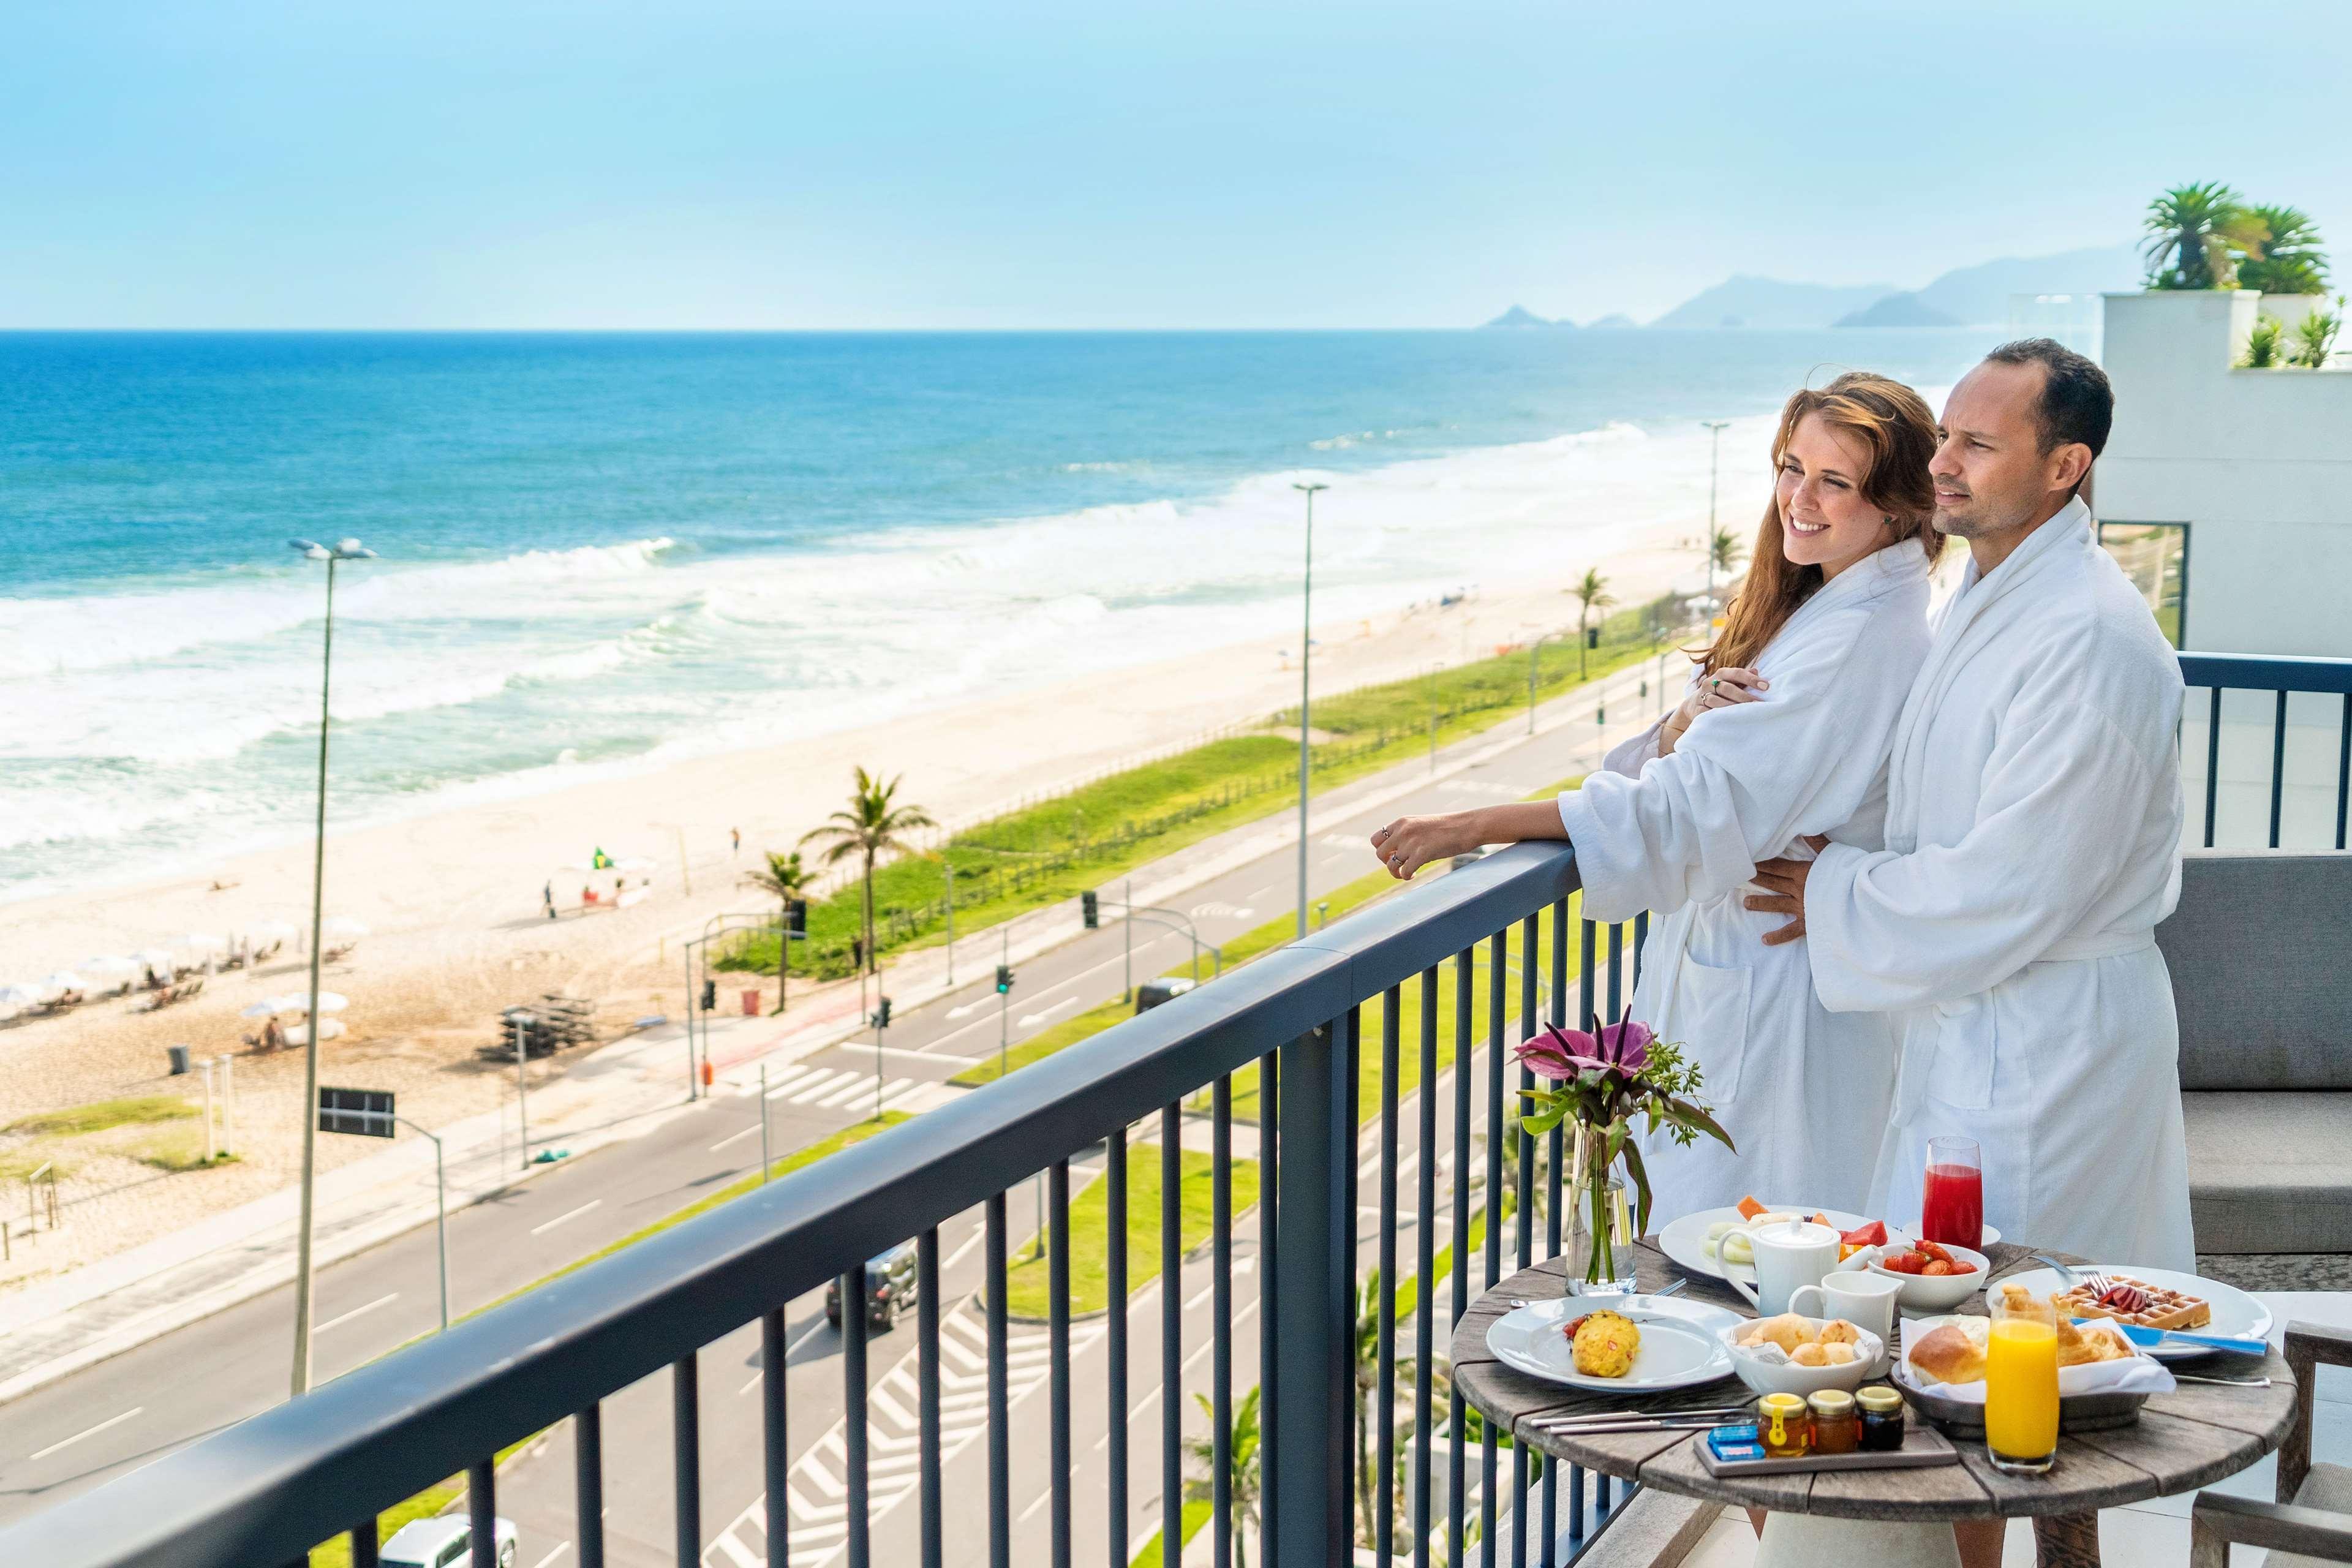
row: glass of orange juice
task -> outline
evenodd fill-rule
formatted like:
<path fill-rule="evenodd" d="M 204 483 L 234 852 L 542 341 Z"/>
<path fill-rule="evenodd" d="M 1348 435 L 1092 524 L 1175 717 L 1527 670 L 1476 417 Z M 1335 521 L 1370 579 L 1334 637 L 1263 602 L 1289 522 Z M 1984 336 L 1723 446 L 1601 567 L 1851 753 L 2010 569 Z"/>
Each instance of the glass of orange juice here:
<path fill-rule="evenodd" d="M 1986 1379 L 1986 1426 L 1989 1458 L 1997 1469 L 2040 1474 L 2052 1467 L 2057 1444 L 2060 1414 L 2055 1309 L 2052 1300 L 2018 1292 L 2002 1292 L 1991 1300 Z"/>

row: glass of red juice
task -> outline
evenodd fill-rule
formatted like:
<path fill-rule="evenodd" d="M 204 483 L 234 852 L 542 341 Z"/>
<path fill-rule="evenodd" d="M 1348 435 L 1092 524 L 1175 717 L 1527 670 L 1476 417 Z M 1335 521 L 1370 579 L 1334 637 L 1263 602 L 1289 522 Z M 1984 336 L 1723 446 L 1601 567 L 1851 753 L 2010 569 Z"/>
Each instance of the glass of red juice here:
<path fill-rule="evenodd" d="M 1921 1238 L 1943 1245 L 1979 1248 L 1982 1239 L 1983 1210 L 1980 1148 L 1974 1140 L 1948 1136 L 1929 1139 L 1922 1201 Z"/>

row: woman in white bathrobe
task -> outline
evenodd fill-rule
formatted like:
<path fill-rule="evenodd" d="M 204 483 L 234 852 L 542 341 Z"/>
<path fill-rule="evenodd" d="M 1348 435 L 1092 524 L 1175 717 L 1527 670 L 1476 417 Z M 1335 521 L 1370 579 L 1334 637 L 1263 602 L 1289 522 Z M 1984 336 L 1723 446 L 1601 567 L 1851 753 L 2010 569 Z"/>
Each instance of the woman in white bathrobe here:
<path fill-rule="evenodd" d="M 1767 945 L 1781 920 L 1743 908 L 1757 862 L 1806 853 L 1805 836 L 1881 848 L 1891 735 L 1927 647 L 1927 574 L 1939 550 L 1927 465 L 1937 437 L 1933 414 L 1911 389 L 1881 377 L 1852 374 L 1789 399 L 1772 446 L 1778 477 L 1744 584 L 1714 645 L 1700 653 L 1683 702 L 1556 804 L 1530 803 L 1398 820 L 1371 836 L 1385 868 L 1403 879 L 1429 861 L 1495 842 L 1567 837 L 1576 847 L 1586 917 L 1612 922 L 1654 910 L 1632 1014 L 1686 1047 L 1704 1073 L 1700 1090 L 1738 1149 L 1703 1138 L 1685 1148 L 1654 1135 L 1643 1145 L 1656 1224 L 1754 1194 L 1766 1201 L 1863 1210 L 1893 1091 L 1897 1053 L 1891 1022 L 1884 1015 L 1827 1013 L 1815 994 L 1802 940 Z"/>

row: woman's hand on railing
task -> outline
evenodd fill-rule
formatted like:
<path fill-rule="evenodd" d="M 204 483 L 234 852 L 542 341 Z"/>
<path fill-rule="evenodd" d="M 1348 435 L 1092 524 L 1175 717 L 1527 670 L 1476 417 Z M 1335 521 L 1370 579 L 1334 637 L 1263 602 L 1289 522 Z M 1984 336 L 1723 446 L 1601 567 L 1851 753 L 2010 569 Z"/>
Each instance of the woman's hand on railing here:
<path fill-rule="evenodd" d="M 1662 724 L 1659 740 L 1660 755 L 1671 754 L 1679 739 L 1700 712 L 1757 700 L 1769 687 L 1769 681 L 1754 669 L 1735 667 L 1716 670 L 1699 679 L 1679 707 Z"/>
<path fill-rule="evenodd" d="M 1420 868 L 1437 860 L 1472 852 L 1488 845 L 1536 840 L 1560 840 L 1568 836 L 1556 801 L 1535 801 L 1485 807 L 1439 815 L 1399 817 L 1372 834 L 1370 840 L 1384 868 L 1398 879 L 1408 879 Z"/>

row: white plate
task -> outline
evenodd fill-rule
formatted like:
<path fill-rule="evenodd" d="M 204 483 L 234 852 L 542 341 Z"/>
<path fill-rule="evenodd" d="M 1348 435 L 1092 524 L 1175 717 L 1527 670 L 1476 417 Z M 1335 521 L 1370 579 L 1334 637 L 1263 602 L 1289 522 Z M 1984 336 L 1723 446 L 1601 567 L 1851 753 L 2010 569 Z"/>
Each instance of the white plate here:
<path fill-rule="evenodd" d="M 1751 1264 L 1724 1264 L 1703 1247 L 1708 1228 L 1716 1223 L 1739 1223 L 1742 1217 L 1736 1206 L 1698 1211 L 1673 1221 L 1659 1234 L 1659 1246 L 1667 1257 L 1689 1273 L 1756 1284 L 1756 1275 Z M 1821 1212 L 1842 1232 L 1859 1228 L 1870 1223 L 1869 1217 L 1811 1205 L 1768 1205 L 1768 1213 L 1796 1213 L 1807 1217 Z M 1909 1244 L 1907 1235 L 1889 1226 L 1889 1243 Z"/>
<path fill-rule="evenodd" d="M 2257 1300 L 2236 1287 L 2190 1274 L 2136 1265 L 2104 1263 L 2085 1266 L 2081 1271 L 2130 1277 L 2146 1283 L 2204 1299 L 2210 1306 L 2211 1321 L 2187 1332 L 2260 1339 L 2266 1338 L 2273 1325 L 2273 1313 Z M 1998 1284 L 2018 1283 L 2035 1295 L 2046 1295 L 2064 1287 L 2055 1269 L 2042 1268 L 2003 1277 Z M 2223 1353 L 2191 1345 L 2170 1342 L 2143 1349 L 2142 1353 L 2168 1362 Z"/>
<path fill-rule="evenodd" d="M 1582 1389 L 1607 1392 L 1654 1392 L 1711 1382 L 1733 1373 L 1732 1353 L 1718 1337 L 1722 1330 L 1744 1321 L 1740 1315 L 1720 1308 L 1677 1299 L 1637 1296 L 1566 1298 L 1524 1304 L 1489 1326 L 1488 1347 L 1507 1365 L 1533 1376 Z M 1593 1377 L 1576 1372 L 1565 1323 L 1599 1309 L 1615 1311 L 1635 1322 L 1643 1336 L 1632 1367 L 1623 1378 Z"/>

